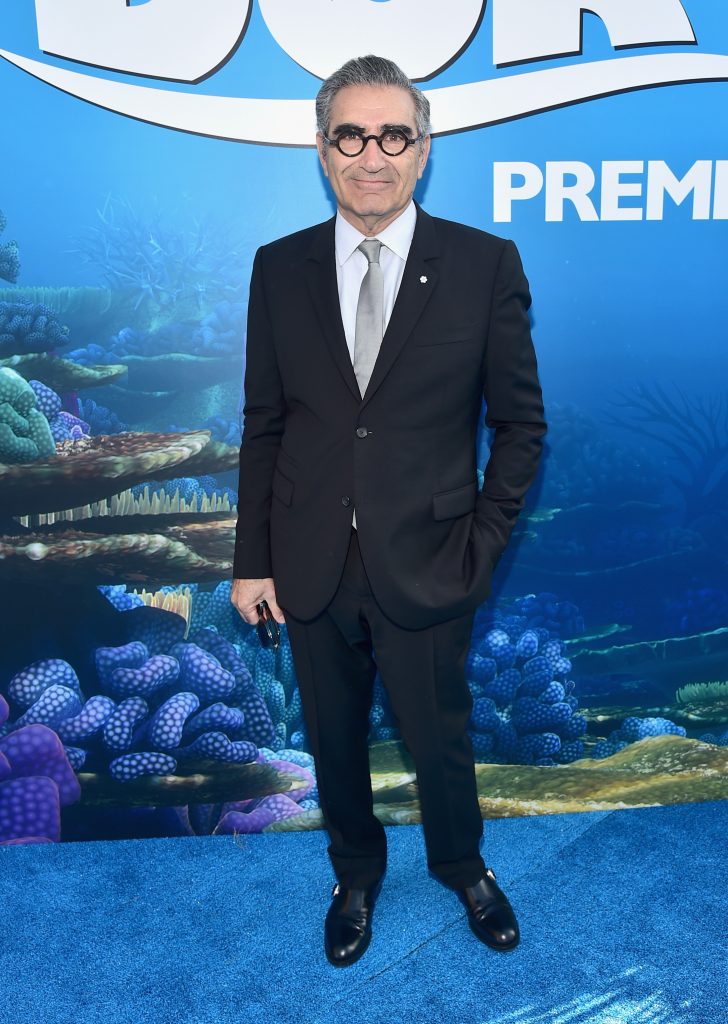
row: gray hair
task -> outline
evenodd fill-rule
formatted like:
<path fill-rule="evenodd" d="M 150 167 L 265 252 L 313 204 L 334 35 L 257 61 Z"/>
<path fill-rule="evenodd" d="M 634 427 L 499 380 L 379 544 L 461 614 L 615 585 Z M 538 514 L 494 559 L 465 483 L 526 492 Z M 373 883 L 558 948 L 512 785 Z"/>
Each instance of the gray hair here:
<path fill-rule="evenodd" d="M 370 54 L 366 56 L 349 60 L 324 81 L 316 97 L 316 117 L 318 130 L 326 137 L 329 129 L 331 110 L 334 98 L 340 89 L 350 86 L 372 85 L 377 86 L 397 86 L 411 94 L 415 109 L 415 122 L 418 135 L 424 136 L 430 132 L 430 103 L 422 91 L 414 85 L 397 64 L 390 60 Z"/>

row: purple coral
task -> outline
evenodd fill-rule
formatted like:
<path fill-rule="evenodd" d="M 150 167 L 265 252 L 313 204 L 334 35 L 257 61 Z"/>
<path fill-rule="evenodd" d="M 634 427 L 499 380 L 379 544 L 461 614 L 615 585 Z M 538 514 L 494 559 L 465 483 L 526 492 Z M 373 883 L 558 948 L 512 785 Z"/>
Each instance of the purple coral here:
<path fill-rule="evenodd" d="M 129 667 L 121 666 L 114 669 L 111 673 L 108 687 L 111 693 L 115 698 L 120 699 L 131 696 L 140 696 L 147 698 L 170 683 L 175 682 L 180 673 L 180 665 L 174 657 L 162 655 L 154 655 L 140 667 Z"/>
<path fill-rule="evenodd" d="M 240 734 L 245 718 L 243 711 L 235 707 L 230 707 L 221 702 L 215 702 L 189 718 L 184 727 L 182 738 L 185 742 L 189 742 L 201 733 L 211 731 L 222 731 L 231 738 L 241 738 Z"/>
<path fill-rule="evenodd" d="M 50 779 L 40 776 L 30 776 L 12 781 L 8 780 L 0 784 L 0 845 L 27 844 L 60 840 L 60 814 L 57 788 Z"/>
<path fill-rule="evenodd" d="M 74 691 L 80 701 L 83 697 L 77 674 L 71 665 L 60 659 L 42 659 L 29 665 L 14 675 L 8 684 L 7 691 L 11 700 L 21 708 L 26 709 L 36 702 L 45 690 L 52 685 L 57 685 Z"/>
<path fill-rule="evenodd" d="M 109 771 L 112 777 L 120 781 L 129 781 L 147 775 L 171 775 L 176 771 L 176 760 L 166 753 L 151 751 L 142 751 L 122 755 L 109 763 Z"/>
<path fill-rule="evenodd" d="M 103 732 L 103 744 L 108 751 L 117 751 L 126 750 L 132 745 L 137 726 L 147 718 L 149 711 L 149 706 L 143 698 L 138 696 L 133 696 L 122 701 L 115 709 L 104 725 Z"/>
<path fill-rule="evenodd" d="M 265 699 L 257 689 L 251 689 L 244 697 L 241 702 L 245 716 L 245 734 L 248 739 L 260 746 L 266 746 L 274 740 L 275 734 L 275 727 Z"/>
<path fill-rule="evenodd" d="M 194 631 L 190 634 L 190 640 L 214 656 L 222 666 L 234 676 L 239 689 L 253 684 L 252 676 L 244 660 L 230 641 L 210 628 L 202 628 Z"/>
<path fill-rule="evenodd" d="M 103 688 L 109 687 L 111 683 L 111 676 L 114 670 L 120 666 L 138 668 L 146 662 L 149 656 L 149 652 L 145 644 L 139 641 L 133 641 L 125 645 L 117 647 L 98 647 L 95 652 L 95 663 L 99 680 Z"/>
<path fill-rule="evenodd" d="M 181 680 L 185 687 L 198 695 L 204 704 L 229 695 L 235 688 L 235 677 L 221 666 L 217 658 L 194 643 L 175 644 L 172 651 L 179 660 Z"/>
<path fill-rule="evenodd" d="M 296 777 L 306 784 L 302 787 L 278 795 L 227 802 L 222 806 L 216 831 L 227 833 L 261 831 L 274 821 L 281 820 L 307 810 L 318 809 L 319 802 L 312 755 L 293 749 L 283 749 L 277 758 L 272 751 L 263 748 L 259 753 L 259 760 Z"/>
<path fill-rule="evenodd" d="M 10 765 L 9 779 L 18 778 L 34 775 L 42 775 L 52 780 L 56 786 L 62 803 L 67 804 L 79 798 L 80 792 L 79 784 L 64 755 L 62 745 L 54 731 L 43 725 L 32 725 L 15 731 L 0 739 L 0 749 Z"/>
<path fill-rule="evenodd" d="M 89 424 L 69 412 L 62 410 L 54 417 L 49 422 L 50 428 L 55 441 L 73 440 L 74 441 L 90 436 L 90 431 Z"/>
<path fill-rule="evenodd" d="M 302 813 L 302 808 L 286 794 L 276 794 L 262 798 L 254 809 L 248 812 L 237 810 L 230 810 L 222 816 L 215 829 L 213 834 L 256 833 L 263 831 L 267 825 Z"/>
<path fill-rule="evenodd" d="M 35 393 L 37 406 L 50 422 L 61 410 L 62 402 L 60 395 L 41 381 L 32 379 L 27 382 Z"/>
<path fill-rule="evenodd" d="M 169 750 L 179 746 L 186 719 L 199 708 L 200 701 L 195 693 L 179 692 L 171 697 L 157 708 L 149 722 L 147 729 L 148 740 L 153 747 L 165 750 Z"/>
<path fill-rule="evenodd" d="M 294 775 L 306 783 L 304 787 L 293 791 L 287 794 L 292 799 L 299 803 L 310 795 L 316 783 L 315 774 L 307 767 L 297 762 L 293 762 L 283 758 L 271 758 L 268 763 L 281 771 Z"/>
<path fill-rule="evenodd" d="M 48 686 L 26 712 L 17 719 L 13 726 L 14 729 L 20 729 L 25 726 L 36 724 L 43 724 L 53 729 L 66 718 L 76 715 L 81 711 L 81 702 L 75 692 L 62 685 L 53 684 Z"/>
<path fill-rule="evenodd" d="M 47 659 L 26 667 L 11 680 L 9 691 L 24 716 L 2 728 L 6 745 L 12 738 L 45 734 L 74 780 L 73 771 L 81 769 L 90 753 L 95 773 L 106 766 L 112 778 L 125 782 L 147 775 L 174 774 L 180 761 L 199 760 L 244 764 L 270 760 L 283 771 L 294 771 L 306 781 L 293 800 L 273 801 L 264 816 L 266 822 L 316 806 L 317 795 L 311 755 L 290 748 L 281 752 L 295 761 L 276 760 L 274 750 L 261 751 L 257 745 L 285 739 L 287 724 L 283 719 L 275 727 L 267 701 L 254 681 L 249 667 L 259 654 L 251 648 L 242 651 L 210 628 L 196 631 L 197 643 L 181 643 L 177 626 L 172 632 L 149 630 L 149 608 L 135 608 L 125 613 L 136 631 L 155 642 L 148 644 L 137 639 L 118 647 L 97 648 L 95 656 L 100 692 L 85 700 L 73 668 L 59 659 Z M 31 827 L 25 818 L 10 828 L 7 809 L 20 791 L 17 786 L 0 801 L 0 820 L 5 830 L 0 841 L 34 841 L 44 841 L 40 827 Z M 267 686 L 275 687 L 274 707 L 283 688 L 273 675 L 274 665 L 266 655 L 259 661 Z M 51 807 L 41 822 L 50 841 L 57 841 L 60 817 Z M 302 713 L 297 689 L 281 713 L 294 726 Z M 10 761 L 0 749 L 0 780 L 10 775 Z M 283 661 L 281 670 L 291 687 L 290 666 Z M 3 721 L 10 715 L 7 703 L 2 699 L 0 713 Z M 221 694 L 240 706 L 232 706 L 212 698 Z M 45 724 L 22 725 L 34 716 L 43 718 Z M 245 821 L 249 827 L 264 814 L 263 810 Z M 158 643 L 166 653 L 154 654 L 150 650 Z M 172 687 L 186 687 L 175 694 Z M 108 762 L 103 753 L 114 755 Z"/>
<path fill-rule="evenodd" d="M 177 758 L 201 758 L 237 763 L 253 761 L 259 756 L 256 740 L 262 735 L 268 741 L 272 726 L 264 701 L 253 685 L 249 673 L 233 648 L 217 645 L 218 649 L 237 670 L 237 677 L 227 671 L 213 655 L 196 644 L 177 642 L 171 648 L 169 654 L 148 656 L 148 647 L 138 640 L 118 648 L 101 648 L 95 653 L 100 682 L 114 696 L 128 695 L 157 701 L 158 705 L 145 723 L 146 703 L 138 705 L 121 704 L 104 733 L 104 741 L 108 747 L 128 749 L 129 745 L 142 744 L 157 748 L 157 752 L 170 751 Z M 246 717 L 243 709 L 229 707 L 220 701 L 210 702 L 215 697 L 230 695 L 238 685 L 238 678 L 245 689 L 247 702 L 252 709 L 250 717 L 252 730 L 243 727 Z M 150 773 L 157 761 L 137 760 L 118 760 L 115 770 L 119 778 L 136 777 L 136 773 Z M 168 694 L 168 687 L 178 682 L 185 688 L 172 696 Z M 196 716 L 189 718 L 201 705 L 208 705 Z M 211 643 L 213 637 L 200 637 Z"/>
<path fill-rule="evenodd" d="M 217 761 L 233 763 L 248 763 L 256 761 L 258 756 L 258 747 L 253 743 L 246 740 L 231 741 L 223 732 L 208 732 L 199 736 L 192 743 L 187 746 L 175 748 L 174 753 L 180 758 L 200 758 Z"/>
<path fill-rule="evenodd" d="M 79 799 L 80 787 L 60 740 L 52 730 L 43 724 L 24 726 L 0 738 L 0 845 L 60 841 L 60 808 Z M 9 708 L 4 698 L 0 694 L 0 725 L 8 718 Z"/>
<path fill-rule="evenodd" d="M 90 741 L 92 737 L 101 732 L 116 708 L 114 701 L 103 695 L 93 695 L 86 703 L 78 714 L 74 717 L 65 718 L 55 726 L 55 730 L 65 744 L 81 743 Z"/>

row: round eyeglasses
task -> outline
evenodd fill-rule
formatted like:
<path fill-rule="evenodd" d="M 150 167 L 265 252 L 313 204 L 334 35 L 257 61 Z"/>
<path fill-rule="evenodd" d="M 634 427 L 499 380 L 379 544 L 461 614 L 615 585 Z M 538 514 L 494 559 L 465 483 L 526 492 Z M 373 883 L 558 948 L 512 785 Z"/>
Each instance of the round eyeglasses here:
<path fill-rule="evenodd" d="M 398 156 L 410 146 L 423 139 L 422 135 L 410 138 L 404 132 L 397 129 L 390 129 L 378 135 L 366 135 L 352 128 L 341 132 L 333 139 L 324 136 L 324 141 L 330 145 L 334 145 L 344 156 L 354 157 L 362 153 L 369 141 L 374 139 L 384 154 L 391 156 Z"/>

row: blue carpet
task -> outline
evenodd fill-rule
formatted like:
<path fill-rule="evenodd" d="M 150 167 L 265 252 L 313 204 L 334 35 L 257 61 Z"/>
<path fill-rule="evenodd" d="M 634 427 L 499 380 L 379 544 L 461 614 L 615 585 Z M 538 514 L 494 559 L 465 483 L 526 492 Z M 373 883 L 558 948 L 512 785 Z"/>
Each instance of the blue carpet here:
<path fill-rule="evenodd" d="M 521 929 L 521 945 L 507 955 L 487 948 L 470 933 L 458 898 L 428 874 L 420 826 L 388 826 L 389 867 L 375 912 L 373 941 L 362 959 L 347 969 L 329 966 L 322 951 L 323 922 L 333 884 L 324 831 L 244 836 L 134 840 L 0 847 L 0 1021 L 4 1024 L 87 1024 L 227 1024 L 231 1022 L 333 1024 L 410 1022 L 484 1024 L 725 1024 L 728 1019 L 728 948 L 726 944 L 726 867 L 727 801 L 485 821 L 482 852 L 514 906 Z"/>

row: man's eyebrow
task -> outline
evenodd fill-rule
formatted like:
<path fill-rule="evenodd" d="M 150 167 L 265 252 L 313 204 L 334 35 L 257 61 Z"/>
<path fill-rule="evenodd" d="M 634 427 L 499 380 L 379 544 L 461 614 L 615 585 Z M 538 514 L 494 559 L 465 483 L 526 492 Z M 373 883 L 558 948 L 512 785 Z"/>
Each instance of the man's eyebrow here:
<path fill-rule="evenodd" d="M 386 123 L 379 126 L 380 133 L 396 130 L 400 131 L 410 138 L 413 134 L 413 130 L 409 125 L 402 123 Z M 366 134 L 365 130 L 362 126 L 347 122 L 338 125 L 331 131 L 334 136 L 347 131 L 356 131 L 363 135 Z"/>
<path fill-rule="evenodd" d="M 380 125 L 380 131 L 385 132 L 395 130 L 399 131 L 410 137 L 413 135 L 413 130 L 408 124 L 397 124 L 387 123 L 389 124 Z"/>
<path fill-rule="evenodd" d="M 364 127 L 351 123 L 344 123 L 337 126 L 333 130 L 333 134 L 336 135 L 346 131 L 356 131 L 364 135 Z"/>

